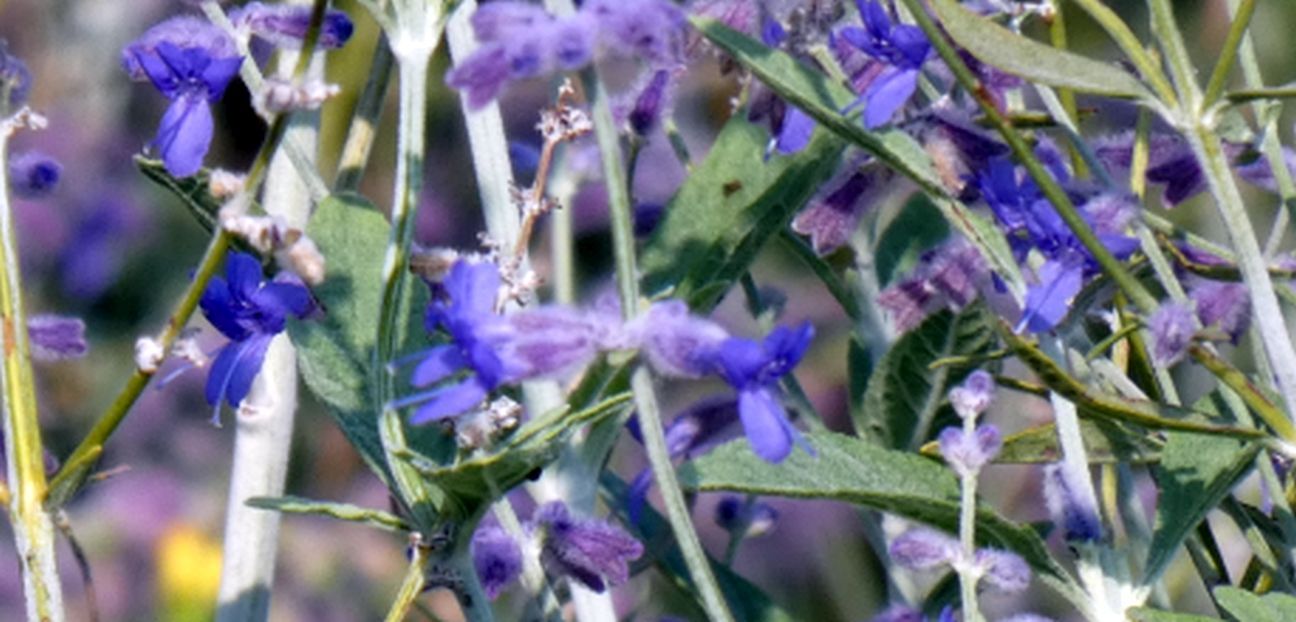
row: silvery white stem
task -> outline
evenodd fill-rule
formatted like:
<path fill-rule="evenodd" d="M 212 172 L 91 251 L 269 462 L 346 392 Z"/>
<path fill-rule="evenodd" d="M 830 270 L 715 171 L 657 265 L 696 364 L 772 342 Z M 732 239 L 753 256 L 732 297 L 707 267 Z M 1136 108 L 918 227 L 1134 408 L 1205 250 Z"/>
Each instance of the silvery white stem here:
<path fill-rule="evenodd" d="M 223 560 L 217 620 L 223 622 L 267 619 L 273 582 L 280 513 L 247 507 L 246 499 L 257 496 L 282 496 L 290 451 L 298 388 L 295 349 L 286 334 L 280 334 L 271 342 L 259 374 L 235 418 L 236 437 L 223 545 Z M 281 150 L 272 160 L 266 182 L 263 204 L 270 214 L 283 218 L 289 226 L 304 229 L 310 213 L 311 195 L 289 155 Z M 317 148 L 318 114 L 298 113 L 284 139 L 306 147 L 313 153 Z M 288 74 L 296 61 L 296 54 L 282 53 L 279 62 L 281 71 Z M 307 76 L 323 77 L 323 57 L 317 56 L 307 72 Z"/>

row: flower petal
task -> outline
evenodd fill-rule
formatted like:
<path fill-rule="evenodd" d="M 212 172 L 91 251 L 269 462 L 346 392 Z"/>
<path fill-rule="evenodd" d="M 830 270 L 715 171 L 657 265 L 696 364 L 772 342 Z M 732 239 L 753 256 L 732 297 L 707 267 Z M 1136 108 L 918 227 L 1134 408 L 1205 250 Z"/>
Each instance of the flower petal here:
<path fill-rule="evenodd" d="M 770 463 L 778 463 L 787 457 L 791 451 L 796 434 L 795 430 L 787 420 L 785 410 L 773 394 L 764 388 L 739 392 L 739 413 L 749 443 L 754 453 Z"/>
<path fill-rule="evenodd" d="M 420 407 L 410 419 L 411 425 L 420 425 L 458 415 L 468 411 L 482 402 L 489 395 L 486 389 L 475 377 L 467 379 L 460 383 L 438 391 L 427 403 Z"/>
<path fill-rule="evenodd" d="M 411 384 L 416 387 L 424 387 L 439 381 L 461 369 L 467 364 L 457 347 L 450 345 L 444 345 L 432 349 L 414 371 L 411 378 Z"/>
<path fill-rule="evenodd" d="M 233 364 L 224 394 L 227 403 L 232 407 L 236 407 L 246 396 L 250 390 L 253 381 L 262 366 L 266 352 L 275 335 L 269 334 L 256 334 L 243 343 L 236 361 Z"/>
<path fill-rule="evenodd" d="M 898 110 L 906 104 L 915 91 L 919 72 L 915 69 L 901 69 L 893 67 L 887 70 L 872 83 L 865 94 L 867 101 L 865 113 L 865 126 L 871 130 L 889 122 Z"/>
<path fill-rule="evenodd" d="M 178 178 L 189 177 L 198 171 L 209 148 L 213 131 L 213 120 L 208 103 L 200 94 L 186 93 L 172 101 L 162 120 L 154 144 L 159 150 L 168 173 Z"/>

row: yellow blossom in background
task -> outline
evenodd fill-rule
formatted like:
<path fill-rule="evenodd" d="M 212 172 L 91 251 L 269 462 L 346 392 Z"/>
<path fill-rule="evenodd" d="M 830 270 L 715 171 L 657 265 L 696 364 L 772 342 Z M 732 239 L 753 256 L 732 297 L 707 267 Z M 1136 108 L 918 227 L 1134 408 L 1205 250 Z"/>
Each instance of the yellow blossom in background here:
<path fill-rule="evenodd" d="M 221 550 L 219 542 L 192 524 L 178 522 L 169 527 L 158 541 L 155 550 L 155 563 L 157 568 L 159 605 L 158 618 L 170 622 L 198 622 L 212 619 L 219 587 L 221 568 Z"/>

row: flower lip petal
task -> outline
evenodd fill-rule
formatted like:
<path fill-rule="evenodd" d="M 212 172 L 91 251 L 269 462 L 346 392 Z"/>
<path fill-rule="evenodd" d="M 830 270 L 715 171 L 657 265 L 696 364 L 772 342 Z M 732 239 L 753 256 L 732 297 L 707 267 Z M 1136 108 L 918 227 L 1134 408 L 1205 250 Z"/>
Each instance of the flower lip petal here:
<path fill-rule="evenodd" d="M 459 383 L 436 391 L 427 403 L 419 407 L 410 420 L 411 425 L 419 425 L 440 420 L 461 414 L 480 404 L 487 396 L 489 392 L 479 381 L 476 377 L 471 377 Z"/>
<path fill-rule="evenodd" d="M 739 392 L 739 412 L 749 445 L 756 454 L 768 462 L 779 463 L 790 454 L 797 432 L 787 420 L 786 413 L 776 397 L 763 387 L 753 390 L 744 390 Z"/>

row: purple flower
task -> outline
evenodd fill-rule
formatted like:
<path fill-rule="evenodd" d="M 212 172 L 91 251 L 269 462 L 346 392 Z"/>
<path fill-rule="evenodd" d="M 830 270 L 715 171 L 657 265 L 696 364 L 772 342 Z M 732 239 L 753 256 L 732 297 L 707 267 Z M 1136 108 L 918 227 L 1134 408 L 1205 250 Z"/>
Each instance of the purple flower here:
<path fill-rule="evenodd" d="M 713 322 L 691 315 L 686 304 L 681 301 L 670 300 L 653 304 L 648 311 L 633 323 L 630 328 L 650 365 L 660 373 L 670 376 L 692 378 L 703 376 L 711 371 L 706 356 L 729 337 L 728 332 Z"/>
<path fill-rule="evenodd" d="M 958 415 L 964 419 L 975 418 L 986 410 L 994 397 L 996 386 L 993 376 L 983 370 L 977 370 L 968 375 L 962 384 L 949 391 L 949 400 Z"/>
<path fill-rule="evenodd" d="M 892 605 L 882 612 L 873 617 L 870 622 L 925 622 L 925 619 L 921 611 L 912 608 L 904 605 Z"/>
<path fill-rule="evenodd" d="M 12 155 L 8 163 L 8 172 L 10 188 L 17 196 L 28 199 L 40 198 L 52 193 L 58 183 L 62 170 L 62 165 L 52 157 L 36 151 L 28 151 Z"/>
<path fill-rule="evenodd" d="M 209 148 L 213 130 L 213 121 L 209 104 L 219 99 L 241 65 L 243 59 L 238 53 L 234 40 L 218 28 L 199 18 L 180 16 L 157 24 L 123 50 L 122 64 L 134 80 L 148 79 L 171 103 L 161 122 L 154 144 L 160 151 L 167 171 L 177 177 L 187 177 L 197 172 Z"/>
<path fill-rule="evenodd" d="M 265 282 L 259 261 L 251 255 L 232 251 L 226 259 L 226 278 L 214 277 L 208 283 L 199 304 L 207 320 L 231 341 L 220 350 L 210 369 L 205 394 L 208 404 L 214 406 L 213 423 L 219 423 L 219 404 L 223 398 L 231 407 L 237 407 L 249 391 L 253 380 L 259 371 L 272 338 L 284 329 L 288 315 L 303 318 L 315 309 L 315 303 L 308 289 L 295 280 Z"/>
<path fill-rule="evenodd" d="M 944 533 L 925 528 L 915 528 L 905 532 L 893 540 L 888 550 L 890 557 L 900 566 L 915 570 L 926 570 L 947 564 L 959 556 L 959 542 L 954 538 Z"/>
<path fill-rule="evenodd" d="M 920 69 L 930 53 L 932 47 L 921 29 L 911 25 L 894 23 L 884 7 L 876 0 L 855 0 L 865 27 L 848 27 L 839 32 L 840 37 L 887 67 L 874 78 L 860 98 L 848 106 L 847 111 L 864 104 L 866 127 L 872 129 L 887 123 L 915 92 Z"/>
<path fill-rule="evenodd" d="M 983 466 L 992 460 L 1002 447 L 1002 437 L 994 425 L 984 424 L 975 427 L 975 433 L 969 436 L 959 427 L 947 427 L 939 434 L 939 444 L 942 454 L 949 465 L 960 475 L 976 474 Z"/>
<path fill-rule="evenodd" d="M 26 103 L 30 91 L 31 75 L 24 61 L 8 52 L 6 40 L 0 39 L 0 117 L 7 116 Z"/>
<path fill-rule="evenodd" d="M 523 567 L 521 549 L 516 541 L 500 526 L 492 524 L 481 524 L 475 532 L 470 545 L 475 571 L 488 597 L 494 599 L 506 587 L 520 575 Z"/>
<path fill-rule="evenodd" d="M 595 519 L 577 519 L 572 517 L 563 502 L 556 501 L 545 504 L 536 510 L 531 523 L 533 533 L 538 534 L 541 544 L 541 560 L 546 569 L 554 575 L 568 577 L 597 592 L 603 592 L 608 585 L 617 585 L 628 580 L 628 562 L 642 556 L 644 545 L 617 526 Z"/>
<path fill-rule="evenodd" d="M 1065 539 L 1069 541 L 1093 542 L 1102 539 L 1103 533 L 1101 521 L 1094 497 L 1088 493 L 1089 487 L 1081 478 L 1087 478 L 1089 474 L 1069 468 L 1065 461 L 1045 466 L 1043 485 L 1045 502 L 1054 523 L 1062 527 Z"/>
<path fill-rule="evenodd" d="M 682 11 L 673 3 L 663 0 L 587 0 L 582 6 L 580 12 L 593 20 L 602 47 L 617 53 L 631 52 L 653 63 L 668 63 L 678 59 L 683 41 L 686 18 Z"/>
<path fill-rule="evenodd" d="M 1195 304 L 1197 316 L 1203 326 L 1216 327 L 1228 335 L 1232 343 L 1236 344 L 1249 327 L 1251 306 L 1248 292 L 1244 284 L 1220 282 L 1199 279 L 1191 288 L 1189 294 Z"/>
<path fill-rule="evenodd" d="M 793 230 L 800 234 L 809 236 L 815 252 L 821 255 L 826 254 L 847 243 L 856 230 L 859 220 L 865 209 L 877 199 L 894 175 L 889 168 L 875 166 L 866 171 L 858 170 L 852 172 L 838 185 L 829 190 L 824 196 L 815 198 L 800 211 L 792 223 Z"/>
<path fill-rule="evenodd" d="M 392 409 L 421 404 L 409 421 L 417 425 L 459 415 L 477 406 L 497 387 L 530 378 L 562 373 L 585 363 L 615 338 L 614 329 L 597 314 L 587 314 L 560 307 L 543 307 L 502 316 L 496 312 L 496 302 L 501 282 L 497 266 L 491 263 L 461 260 L 455 263 L 443 284 L 448 299 L 434 301 L 429 307 L 425 322 L 428 331 L 442 329 L 449 334 L 452 342 L 412 356 L 419 361 L 410 379 L 417 389 L 438 384 L 432 389 L 392 402 Z M 447 385 L 441 382 L 462 371 L 470 373 L 457 382 Z"/>
<path fill-rule="evenodd" d="M 983 568 L 985 573 L 981 579 L 991 586 L 1003 592 L 1010 593 L 1018 593 L 1024 591 L 1029 585 L 1031 577 L 1030 567 L 1021 556 L 1011 552 L 997 549 L 979 549 L 976 553 L 975 563 Z"/>
<path fill-rule="evenodd" d="M 85 324 L 80 318 L 44 314 L 31 316 L 26 323 L 30 340 L 32 358 L 43 361 L 53 361 L 84 356 L 89 349 L 85 337 Z"/>
<path fill-rule="evenodd" d="M 738 392 L 739 415 L 749 443 L 756 454 L 767 461 L 777 463 L 787 457 L 799 435 L 786 416 L 777 382 L 800 362 L 814 335 L 813 326 L 807 322 L 795 329 L 782 326 L 775 328 L 761 343 L 741 338 L 730 338 L 721 343 L 708 357 L 713 370 Z"/>
<path fill-rule="evenodd" d="M 627 116 L 627 121 L 631 129 L 639 136 L 647 136 L 658 124 L 668 100 L 668 88 L 672 72 L 664 68 L 653 73 L 650 79 L 640 92 Z"/>
<path fill-rule="evenodd" d="M 1024 328 L 1032 332 L 1044 332 L 1050 330 L 1062 321 L 1069 309 L 1072 301 L 1082 288 L 1084 277 L 1083 263 L 1073 259 L 1069 261 L 1049 260 L 1038 270 L 1036 283 L 1027 288 L 1025 303 L 1025 310 L 1016 330 Z"/>
<path fill-rule="evenodd" d="M 299 49 L 304 41 L 311 19 L 312 7 L 305 5 L 265 5 L 258 1 L 230 11 L 230 20 L 235 27 L 260 37 L 281 48 Z M 326 49 L 341 48 L 350 38 L 355 27 L 345 12 L 333 9 L 328 9 L 321 24 L 317 46 Z"/>
<path fill-rule="evenodd" d="M 1185 305 L 1174 302 L 1167 302 L 1159 307 L 1148 319 L 1148 327 L 1153 339 L 1152 356 L 1154 364 L 1163 367 L 1168 367 L 1178 362 L 1186 352 L 1195 334 L 1193 311 Z"/>
<path fill-rule="evenodd" d="M 879 296 L 878 303 L 890 316 L 896 331 L 904 332 L 916 327 L 931 313 L 946 307 L 961 308 L 974 300 L 983 286 L 989 282 L 991 275 L 978 250 L 963 238 L 956 237 L 919 257 L 918 267 L 910 277 L 888 286 Z"/>

